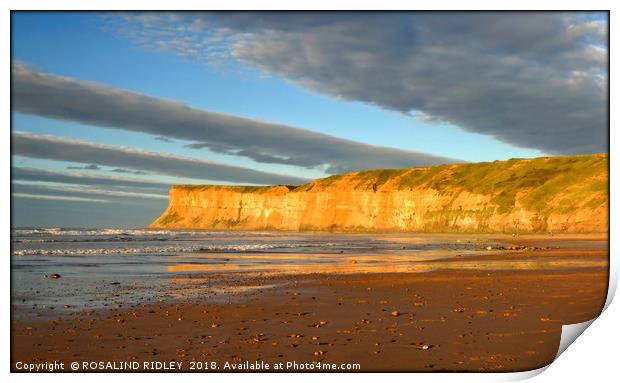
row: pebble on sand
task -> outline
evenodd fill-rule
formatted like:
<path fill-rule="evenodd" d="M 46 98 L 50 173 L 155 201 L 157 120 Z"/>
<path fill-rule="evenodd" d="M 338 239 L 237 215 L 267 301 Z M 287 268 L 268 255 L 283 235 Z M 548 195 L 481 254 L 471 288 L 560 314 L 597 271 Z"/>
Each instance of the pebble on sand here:
<path fill-rule="evenodd" d="M 317 328 L 325 326 L 327 323 L 328 322 L 323 320 L 317 323 L 313 323 L 313 324 L 309 326 L 311 327 L 313 327 Z"/>
<path fill-rule="evenodd" d="M 435 347 L 436 346 L 429 345 L 425 343 L 422 342 L 418 343 L 413 343 L 410 345 L 420 350 L 428 350 L 433 347 Z"/>
<path fill-rule="evenodd" d="M 402 314 L 399 311 L 395 310 L 391 312 L 391 315 L 395 317 L 397 317 Z"/>

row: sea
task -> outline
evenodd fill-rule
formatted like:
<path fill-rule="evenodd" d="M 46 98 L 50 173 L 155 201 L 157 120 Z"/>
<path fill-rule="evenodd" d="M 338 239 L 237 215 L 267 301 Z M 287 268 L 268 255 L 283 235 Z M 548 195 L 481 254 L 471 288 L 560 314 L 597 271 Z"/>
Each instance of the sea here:
<path fill-rule="evenodd" d="M 54 315 L 78 310 L 122 307 L 129 304 L 148 303 L 173 299 L 203 299 L 209 295 L 214 299 L 228 299 L 239 292 L 213 282 L 219 278 L 210 278 L 208 285 L 197 275 L 261 275 L 325 273 L 419 272 L 427 272 L 445 269 L 507 269 L 553 267 L 602 267 L 594 261 L 588 262 L 582 259 L 517 260 L 476 262 L 476 256 L 498 251 L 509 243 L 489 235 L 415 234 L 296 233 L 289 232 L 152 230 L 139 228 L 15 228 L 11 230 L 11 283 L 12 313 L 13 317 Z M 255 288 L 277 288 L 264 284 Z M 58 279 L 48 278 L 52 274 L 61 275 Z M 453 260 L 457 262 L 437 262 L 442 260 Z M 253 288 L 244 284 L 245 289 Z"/>

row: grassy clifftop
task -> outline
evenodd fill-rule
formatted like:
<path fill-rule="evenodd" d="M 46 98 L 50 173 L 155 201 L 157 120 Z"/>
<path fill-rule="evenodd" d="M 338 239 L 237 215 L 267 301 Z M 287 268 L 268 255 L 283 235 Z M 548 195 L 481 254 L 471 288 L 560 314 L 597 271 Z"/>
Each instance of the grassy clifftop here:
<path fill-rule="evenodd" d="M 322 189 L 345 183 L 357 190 L 364 189 L 382 190 L 433 189 L 441 193 L 452 193 L 460 191 L 492 196 L 491 203 L 497 206 L 499 212 L 507 212 L 514 207 L 518 194 L 520 203 L 525 209 L 543 212 L 557 208 L 564 212 L 573 210 L 584 204 L 588 204 L 594 207 L 607 201 L 609 182 L 608 176 L 609 160 L 608 155 L 596 154 L 590 155 L 555 157 L 544 157 L 532 159 L 512 159 L 505 161 L 484 162 L 405 169 L 393 169 L 371 170 L 334 176 L 316 181 L 300 187 L 294 191 L 307 191 L 315 188 Z"/>
<path fill-rule="evenodd" d="M 305 227 L 349 230 L 354 227 L 369 230 L 380 227 L 384 230 L 481 231 L 505 231 L 514 226 L 526 227 L 528 231 L 540 231 L 556 229 L 563 231 L 605 231 L 608 224 L 609 155 L 600 154 L 575 156 L 549 157 L 400 169 L 369 170 L 338 175 L 316 180 L 304 185 L 252 186 L 179 185 L 172 188 L 171 205 L 154 225 L 209 228 L 210 222 L 221 222 L 223 214 L 233 214 L 226 221 L 240 221 L 235 227 L 252 229 L 266 227 L 293 229 Z M 192 215 L 191 222 L 186 218 L 188 214 Z"/>

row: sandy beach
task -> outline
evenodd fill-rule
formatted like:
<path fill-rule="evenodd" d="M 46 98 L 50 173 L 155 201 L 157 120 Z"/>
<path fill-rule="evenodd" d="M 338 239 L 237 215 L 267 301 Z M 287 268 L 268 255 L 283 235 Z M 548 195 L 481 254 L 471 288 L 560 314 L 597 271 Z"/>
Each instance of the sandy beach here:
<path fill-rule="evenodd" d="M 468 257 L 465 261 L 456 258 L 433 260 L 442 267 L 426 272 L 367 271 L 352 260 L 344 270 L 296 273 L 235 272 L 177 274 L 161 278 L 171 278 L 170 289 L 176 280 L 184 280 L 184 289 L 209 291 L 203 299 L 189 298 L 180 288 L 177 298 L 144 303 L 118 304 L 108 308 L 67 313 L 48 313 L 36 318 L 14 318 L 12 322 L 12 369 L 17 372 L 16 363 L 64 362 L 64 370 L 70 371 L 69 362 L 79 362 L 78 371 L 123 371 L 142 370 L 225 371 L 254 370 L 319 371 L 315 362 L 330 364 L 325 369 L 345 371 L 522 371 L 544 366 L 553 360 L 558 348 L 562 325 L 590 320 L 600 313 L 606 296 L 608 274 L 606 242 L 592 236 L 567 238 L 533 236 L 509 240 L 521 250 L 499 250 Z M 114 298 L 122 303 L 122 292 Z M 564 244 L 560 249 L 555 246 L 557 240 Z M 510 267 L 492 266 L 506 262 Z M 582 261 L 591 262 L 584 268 Z"/>

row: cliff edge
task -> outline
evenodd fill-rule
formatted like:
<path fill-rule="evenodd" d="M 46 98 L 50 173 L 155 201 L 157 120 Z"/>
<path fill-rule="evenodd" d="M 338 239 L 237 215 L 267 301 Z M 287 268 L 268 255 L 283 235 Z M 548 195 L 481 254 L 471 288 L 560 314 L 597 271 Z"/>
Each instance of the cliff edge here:
<path fill-rule="evenodd" d="M 399 169 L 372 170 L 349 173 L 316 180 L 304 185 L 294 186 L 242 186 L 176 185 L 171 188 L 169 206 L 149 227 L 154 228 L 242 230 L 388 231 L 449 232 L 537 232 L 608 233 L 609 179 L 609 155 L 596 154 L 591 155 L 540 158 Z"/>

